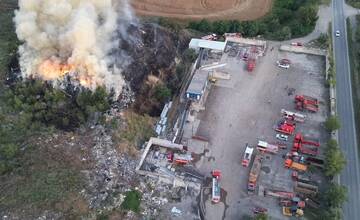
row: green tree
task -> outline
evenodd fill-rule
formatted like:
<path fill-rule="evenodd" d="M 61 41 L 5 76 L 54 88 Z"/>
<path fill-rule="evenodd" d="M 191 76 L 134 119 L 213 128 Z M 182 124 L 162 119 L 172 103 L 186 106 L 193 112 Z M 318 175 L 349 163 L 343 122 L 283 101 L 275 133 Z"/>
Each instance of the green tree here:
<path fill-rule="evenodd" d="M 306 26 L 310 26 L 315 24 L 317 19 L 318 19 L 317 14 L 317 8 L 312 5 L 307 5 L 309 6 L 304 6 L 300 7 L 299 11 L 298 12 L 300 21 Z"/>
<path fill-rule="evenodd" d="M 190 48 L 189 48 L 185 50 L 183 54 L 184 60 L 187 63 L 192 63 L 196 60 L 197 56 L 197 54 L 195 50 Z"/>
<path fill-rule="evenodd" d="M 171 97 L 171 90 L 167 87 L 164 85 L 157 85 L 155 88 L 155 94 L 154 92 L 155 97 L 158 101 L 162 102 L 167 101 L 165 100 Z"/>
<path fill-rule="evenodd" d="M 340 173 L 346 164 L 346 160 L 341 150 L 336 145 L 336 147 L 329 143 L 325 153 L 325 163 L 324 172 L 326 176 L 334 176 Z"/>
<path fill-rule="evenodd" d="M 324 194 L 324 197 L 327 202 L 327 206 L 328 205 L 331 207 L 341 207 L 343 203 L 347 200 L 347 189 L 345 186 L 336 184 L 337 183 L 331 183 L 328 187 Z"/>
<path fill-rule="evenodd" d="M 139 191 L 133 190 L 126 193 L 125 198 L 122 204 L 121 205 L 122 208 L 127 210 L 131 210 L 135 212 L 139 212 L 140 211 L 140 207 L 141 195 Z"/>
<path fill-rule="evenodd" d="M 197 30 L 201 31 L 202 32 L 210 32 L 212 30 L 211 23 L 205 19 L 202 19 L 197 25 Z"/>
<path fill-rule="evenodd" d="M 18 145 L 11 143 L 8 144 L 0 145 L 0 158 L 3 157 L 7 159 L 11 159 L 15 157 L 17 154 L 19 150 L 19 149 Z"/>
<path fill-rule="evenodd" d="M 337 130 L 340 128 L 340 122 L 337 116 L 331 116 L 326 120 L 325 124 L 325 128 L 330 132 Z"/>
<path fill-rule="evenodd" d="M 212 27 L 213 32 L 218 33 L 216 34 L 222 35 L 227 32 L 229 32 L 230 26 L 230 22 L 228 21 L 220 21 L 222 20 L 213 22 Z"/>

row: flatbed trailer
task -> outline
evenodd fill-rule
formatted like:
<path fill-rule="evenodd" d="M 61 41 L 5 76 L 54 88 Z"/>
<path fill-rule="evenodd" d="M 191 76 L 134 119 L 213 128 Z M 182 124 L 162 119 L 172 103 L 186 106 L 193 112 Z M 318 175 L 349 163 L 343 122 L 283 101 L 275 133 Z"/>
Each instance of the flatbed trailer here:
<path fill-rule="evenodd" d="M 301 122 L 301 123 L 305 121 L 306 117 L 305 115 L 295 112 L 288 111 L 284 109 L 281 109 L 281 113 L 284 118 L 288 120 L 299 122 Z"/>
<path fill-rule="evenodd" d="M 267 143 L 268 142 L 262 141 L 258 141 L 257 149 L 261 152 L 266 153 L 270 153 L 274 154 L 278 153 L 279 149 L 280 148 L 276 145 Z"/>
<path fill-rule="evenodd" d="M 255 157 L 254 161 L 249 174 L 248 185 L 247 190 L 248 188 L 248 194 L 252 194 L 255 192 L 257 184 L 258 177 L 260 173 L 263 157 L 259 154 L 258 153 Z"/>

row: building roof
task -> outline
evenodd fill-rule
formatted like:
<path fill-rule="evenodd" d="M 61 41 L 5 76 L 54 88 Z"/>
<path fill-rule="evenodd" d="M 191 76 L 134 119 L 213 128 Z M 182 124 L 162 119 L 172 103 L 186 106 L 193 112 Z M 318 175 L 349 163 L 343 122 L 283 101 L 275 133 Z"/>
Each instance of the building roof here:
<path fill-rule="evenodd" d="M 187 93 L 197 94 L 201 95 L 203 92 L 203 90 L 206 85 L 208 79 L 208 75 L 209 75 L 208 71 L 201 70 L 197 70 L 194 74 L 194 75 L 187 90 Z"/>
<path fill-rule="evenodd" d="M 215 41 L 192 38 L 189 44 L 189 48 L 198 49 L 198 48 L 202 48 L 216 50 L 223 51 L 225 47 L 226 43 L 224 42 Z"/>

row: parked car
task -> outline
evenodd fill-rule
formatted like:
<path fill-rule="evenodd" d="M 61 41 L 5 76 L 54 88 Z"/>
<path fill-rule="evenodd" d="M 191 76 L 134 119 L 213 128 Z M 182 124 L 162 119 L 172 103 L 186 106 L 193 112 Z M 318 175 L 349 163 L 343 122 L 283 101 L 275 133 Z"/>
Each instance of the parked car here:
<path fill-rule="evenodd" d="M 336 37 L 340 37 L 340 31 L 338 29 L 335 34 Z"/>
<path fill-rule="evenodd" d="M 276 138 L 283 141 L 287 141 L 288 140 L 288 136 L 283 134 L 276 134 Z"/>
<path fill-rule="evenodd" d="M 290 60 L 286 59 L 282 59 L 278 61 L 277 62 L 278 67 L 284 68 L 287 69 L 290 67 L 290 62 L 291 64 Z"/>

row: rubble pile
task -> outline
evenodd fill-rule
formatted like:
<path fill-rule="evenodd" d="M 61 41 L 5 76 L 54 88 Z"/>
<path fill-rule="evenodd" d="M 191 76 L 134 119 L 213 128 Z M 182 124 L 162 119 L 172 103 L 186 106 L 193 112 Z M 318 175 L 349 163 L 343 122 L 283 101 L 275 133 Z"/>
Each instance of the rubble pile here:
<path fill-rule="evenodd" d="M 89 201 L 90 208 L 112 207 L 118 207 L 122 204 L 123 197 L 120 193 L 130 190 L 134 184 L 136 177 L 135 173 L 136 161 L 124 155 L 119 154 L 114 147 L 110 135 L 106 134 L 104 127 L 100 126 L 93 127 L 93 136 L 95 144 L 91 150 L 95 163 L 94 169 L 88 172 L 87 171 L 88 185 L 84 194 L 85 198 Z"/>

